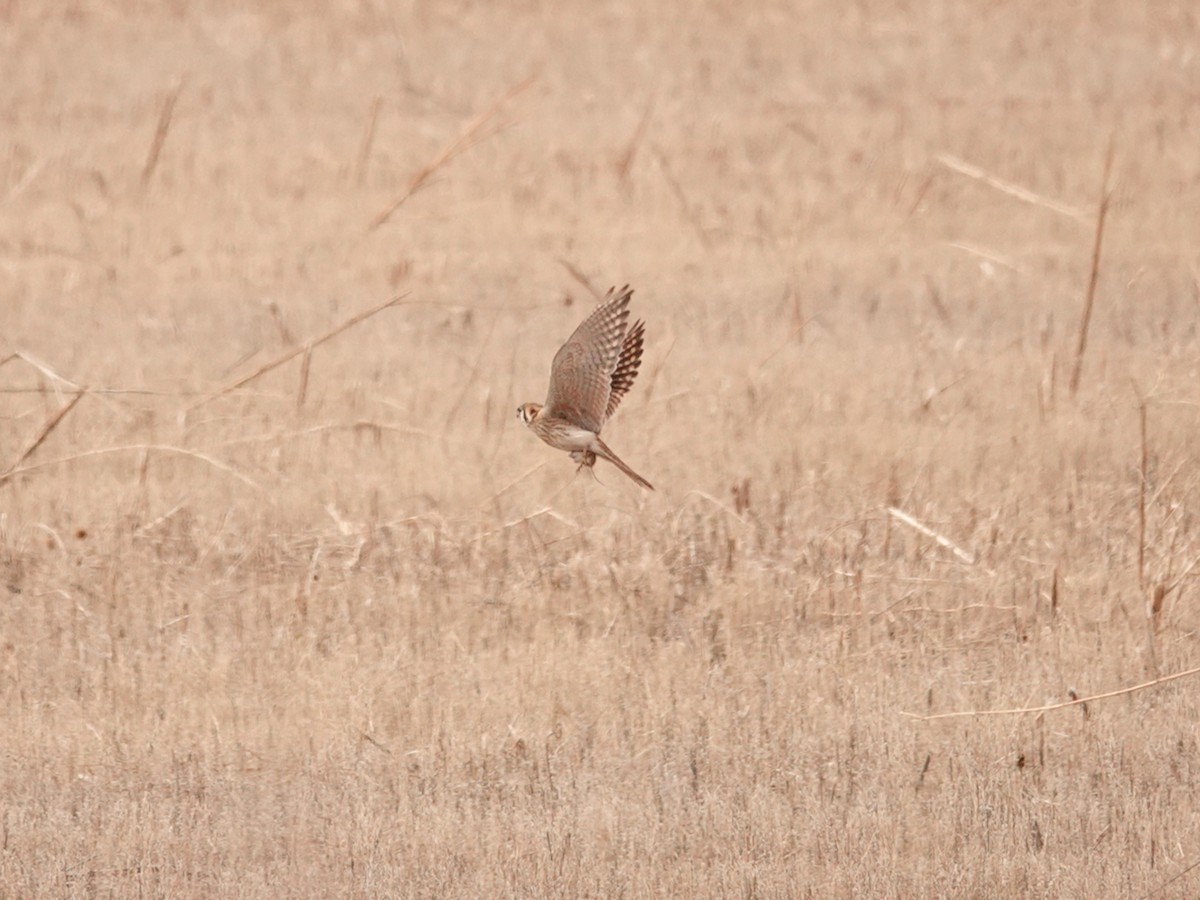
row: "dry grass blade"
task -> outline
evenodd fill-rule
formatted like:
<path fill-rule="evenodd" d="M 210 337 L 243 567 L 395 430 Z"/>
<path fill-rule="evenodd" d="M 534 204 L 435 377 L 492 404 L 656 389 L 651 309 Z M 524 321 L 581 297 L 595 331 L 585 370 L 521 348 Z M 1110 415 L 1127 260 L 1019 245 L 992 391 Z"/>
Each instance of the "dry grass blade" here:
<path fill-rule="evenodd" d="M 512 528 L 526 523 L 534 519 L 543 515 L 553 515 L 557 518 L 561 518 L 554 513 L 552 507 L 546 506 L 538 510 L 503 523 L 496 528 L 479 534 L 471 540 L 474 542 L 482 540 L 495 535 Z"/>
<path fill-rule="evenodd" d="M 745 525 L 749 524 L 745 518 L 727 505 L 710 494 L 697 489 L 688 490 L 687 496 L 695 496 L 707 502 L 740 524 Z M 687 511 L 687 504 L 683 504 L 677 511 L 672 521 L 673 528 L 678 528 L 682 517 Z"/>
<path fill-rule="evenodd" d="M 1109 181 L 1114 151 L 1114 140 L 1110 139 L 1104 165 L 1101 198 L 1097 215 L 1089 278 L 1078 334 L 1074 366 L 1070 382 L 1070 393 L 1074 398 L 1079 385 L 1084 353 L 1086 348 L 1098 277 L 1105 222 L 1111 197 Z"/>
<path fill-rule="evenodd" d="M 82 390 L 82 386 L 61 375 L 44 362 L 23 351 L 17 351 L 11 356 L 22 360 L 54 382 L 63 384 L 72 389 L 78 391 Z"/>
<path fill-rule="evenodd" d="M 594 298 L 598 300 L 602 298 L 602 293 L 597 289 L 580 269 L 568 260 L 559 256 L 558 261 L 567 271 L 575 281 L 576 281 L 592 294 Z"/>
<path fill-rule="evenodd" d="M 951 551 L 957 558 L 970 565 L 974 565 L 976 561 L 975 557 L 944 536 L 929 528 L 911 516 L 895 507 L 888 507 L 887 512 L 896 519 L 932 539 L 941 546 Z"/>
<path fill-rule="evenodd" d="M 1166 583 L 1162 586 L 1165 594 L 1168 594 L 1176 589 L 1196 568 L 1200 563 L 1200 556 L 1196 556 L 1172 581 Z"/>
<path fill-rule="evenodd" d="M 166 98 L 161 109 L 154 136 L 140 178 L 143 187 L 148 183 L 157 167 L 161 152 L 167 136 L 173 115 L 174 110 L 185 82 L 181 80 Z"/>
<path fill-rule="evenodd" d="M 536 472 L 545 467 L 546 463 L 542 462 L 532 466 L 520 475 L 512 479 L 485 501 L 479 504 L 480 508 L 485 508 L 491 506 L 498 498 Z"/>
<path fill-rule="evenodd" d="M 65 417 L 79 402 L 87 392 L 86 387 L 77 393 L 58 410 L 48 418 L 39 431 L 30 441 L 18 457 L 0 476 L 0 484 L 6 482 L 11 476 L 17 472 L 19 466 L 38 448 Z"/>
<path fill-rule="evenodd" d="M 939 608 L 927 606 L 907 606 L 903 605 L 912 595 L 906 595 L 884 609 L 865 610 L 846 613 L 820 613 L 821 617 L 830 620 L 851 620 L 915 614 L 925 616 L 957 616 L 978 611 L 1012 613 L 1020 608 L 1014 605 L 968 604 L 952 608 Z M 855 573 L 844 572 L 837 573 L 848 579 L 855 579 Z"/>
<path fill-rule="evenodd" d="M 41 172 L 45 165 L 44 161 L 38 160 L 27 167 L 20 179 L 12 186 L 4 196 L 0 197 L 0 207 L 5 206 L 23 193 Z"/>
<path fill-rule="evenodd" d="M 1026 274 L 1024 269 L 1016 263 L 994 251 L 964 242 L 952 241 L 946 243 L 952 248 L 957 249 L 1001 266 L 1019 274 Z"/>
<path fill-rule="evenodd" d="M 312 352 L 312 346 L 309 344 L 304 346 L 299 382 L 296 401 L 296 408 L 298 412 L 303 408 L 308 386 L 310 372 Z"/>
<path fill-rule="evenodd" d="M 616 171 L 619 179 L 623 182 L 627 181 L 631 168 L 652 116 L 655 102 L 653 97 L 648 103 L 625 149 L 618 158 L 616 165 Z"/>
<path fill-rule="evenodd" d="M 372 219 L 368 226 L 368 231 L 372 231 L 385 224 L 396 211 L 415 193 L 419 190 L 438 169 L 474 145 L 481 130 L 502 107 L 528 89 L 538 79 L 535 73 L 502 94 L 466 125 L 454 139 L 444 146 L 432 160 L 415 173 L 400 196 Z"/>
<path fill-rule="evenodd" d="M 1034 707 L 982 710 L 960 711 L 928 715 L 902 712 L 904 716 L 924 721 L 943 719 L 1042 713 L 1086 704 L 1090 702 L 1131 694 L 1200 673 L 1200 666 L 1191 669 L 1158 678 L 1130 687 L 1084 697 L 1077 697 L 1067 701 Z"/>
<path fill-rule="evenodd" d="M 250 444 L 292 440 L 308 436 L 338 431 L 357 432 L 380 434 L 387 432 L 412 437 L 434 440 L 439 436 L 427 431 L 368 420 L 359 420 L 351 422 L 337 422 L 320 424 L 296 430 L 290 430 L 239 437 L 223 442 L 221 446 L 225 447 L 240 446 Z"/>
<path fill-rule="evenodd" d="M 399 304 L 408 297 L 408 292 L 395 296 L 382 303 L 353 315 L 319 336 L 302 342 L 251 372 L 206 395 L 187 408 L 189 412 L 247 384 L 302 354 L 311 353 L 311 350 L 369 318 L 391 307 Z"/>
<path fill-rule="evenodd" d="M 1139 395 L 1138 412 L 1139 417 L 1140 449 L 1138 495 L 1138 552 L 1137 563 L 1138 585 L 1144 589 L 1146 585 L 1145 572 L 1146 528 L 1146 507 L 1147 501 L 1146 490 L 1148 482 L 1147 415 L 1146 400 Z"/>
<path fill-rule="evenodd" d="M 1146 900 L 1161 892 L 1193 871 L 1200 867 L 1200 860 L 1189 865 L 1169 879 L 1141 896 L 1138 900 Z"/>
<path fill-rule="evenodd" d="M 962 175 L 982 182 L 1021 201 L 1046 208 L 1058 213 L 1080 220 L 1086 220 L 1086 213 L 1078 208 L 1046 198 L 1030 190 L 1000 178 L 975 165 L 948 154 L 938 154 L 937 161 L 946 167 Z"/>
<path fill-rule="evenodd" d="M 95 449 L 15 468 L 0 475 L 0 483 L 16 476 L 81 460 L 111 454 L 133 452 L 158 452 L 189 457 L 205 463 L 231 476 L 258 491 L 264 490 L 257 482 L 225 463 L 206 454 L 173 445 L 151 444 L 134 444 Z"/>
<path fill-rule="evenodd" d="M 788 334 L 779 344 L 757 363 L 754 371 L 760 374 L 767 364 L 794 342 L 796 338 L 803 334 L 808 325 L 815 319 L 815 316 L 811 316 L 805 319 L 797 326 L 792 329 Z"/>
<path fill-rule="evenodd" d="M 1005 354 L 1010 352 L 1020 344 L 1020 339 L 1007 343 L 1004 348 L 975 365 L 967 369 L 947 383 L 937 387 L 930 388 L 922 399 L 919 409 L 927 412 L 935 400 L 956 386 L 961 384 L 978 372 L 985 369 L 991 365 Z"/>
<path fill-rule="evenodd" d="M 382 106 L 382 97 L 376 96 L 373 100 L 368 115 L 356 160 L 354 178 L 357 185 L 361 186 L 364 182 L 373 145 L 380 111 Z"/>
<path fill-rule="evenodd" d="M 144 388 L 110 388 L 89 386 L 86 390 L 88 394 L 95 397 L 118 396 L 167 397 L 193 396 L 201 392 L 195 391 L 181 391 Z M 5 388 L 0 388 L 0 395 L 44 394 L 44 387 L 30 385 Z"/>

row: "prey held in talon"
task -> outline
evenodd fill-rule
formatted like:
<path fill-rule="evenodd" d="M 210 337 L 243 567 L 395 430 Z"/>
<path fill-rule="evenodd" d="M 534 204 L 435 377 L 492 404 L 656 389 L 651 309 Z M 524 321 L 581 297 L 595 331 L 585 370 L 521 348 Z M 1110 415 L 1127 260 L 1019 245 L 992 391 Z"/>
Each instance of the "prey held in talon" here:
<path fill-rule="evenodd" d="M 535 434 L 552 447 L 569 452 L 580 468 L 594 466 L 597 457 L 607 460 L 644 489 L 654 490 L 653 486 L 621 460 L 600 438 L 600 432 L 632 385 L 638 372 L 643 351 L 644 323 L 639 321 L 628 327 L 631 289 L 626 285 L 620 290 L 610 289 L 599 307 L 583 321 L 556 354 L 552 363 L 548 393 L 544 404 L 529 402 L 518 407 L 517 414 Z"/>

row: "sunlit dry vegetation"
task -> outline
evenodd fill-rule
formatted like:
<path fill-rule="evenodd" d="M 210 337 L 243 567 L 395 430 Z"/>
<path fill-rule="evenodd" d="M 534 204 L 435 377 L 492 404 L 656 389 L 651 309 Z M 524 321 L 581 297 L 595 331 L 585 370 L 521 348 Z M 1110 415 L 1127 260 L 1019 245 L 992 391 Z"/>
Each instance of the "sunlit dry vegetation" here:
<path fill-rule="evenodd" d="M 1189 897 L 1200 891 L 1198 645 L 1200 356 L 1200 22 L 1194 4 L 883 3 L 715 4 L 262 4 L 15 3 L 0 6 L 0 871 L 3 896 L 738 896 Z M 648 331 L 642 372 L 604 438 L 659 490 L 645 493 L 601 461 L 594 479 L 523 429 L 515 407 L 543 397 L 551 355 L 604 289 L 629 282 Z"/>

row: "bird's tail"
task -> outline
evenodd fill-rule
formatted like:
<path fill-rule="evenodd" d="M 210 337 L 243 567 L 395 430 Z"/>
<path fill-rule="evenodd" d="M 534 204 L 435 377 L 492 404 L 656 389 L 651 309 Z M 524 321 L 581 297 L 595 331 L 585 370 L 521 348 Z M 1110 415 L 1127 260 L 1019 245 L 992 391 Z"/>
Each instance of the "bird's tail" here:
<path fill-rule="evenodd" d="M 597 436 L 591 450 L 598 456 L 613 464 L 638 485 L 653 492 L 654 486 L 635 472 L 625 463 Z"/>

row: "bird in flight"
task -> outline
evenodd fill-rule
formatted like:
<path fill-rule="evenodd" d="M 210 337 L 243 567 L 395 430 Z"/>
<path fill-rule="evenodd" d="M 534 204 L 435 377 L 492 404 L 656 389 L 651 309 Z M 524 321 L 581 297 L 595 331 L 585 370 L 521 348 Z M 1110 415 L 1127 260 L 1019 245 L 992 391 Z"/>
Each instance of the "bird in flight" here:
<path fill-rule="evenodd" d="M 545 404 L 525 403 L 518 407 L 518 417 L 549 446 L 569 452 L 580 468 L 593 466 L 597 457 L 607 460 L 644 489 L 654 490 L 653 486 L 624 463 L 600 438 L 600 432 L 632 385 L 639 369 L 643 348 L 644 322 L 638 321 L 628 328 L 631 289 L 627 285 L 619 291 L 610 288 L 601 305 L 580 325 L 556 354 L 552 363 L 549 388 Z"/>

